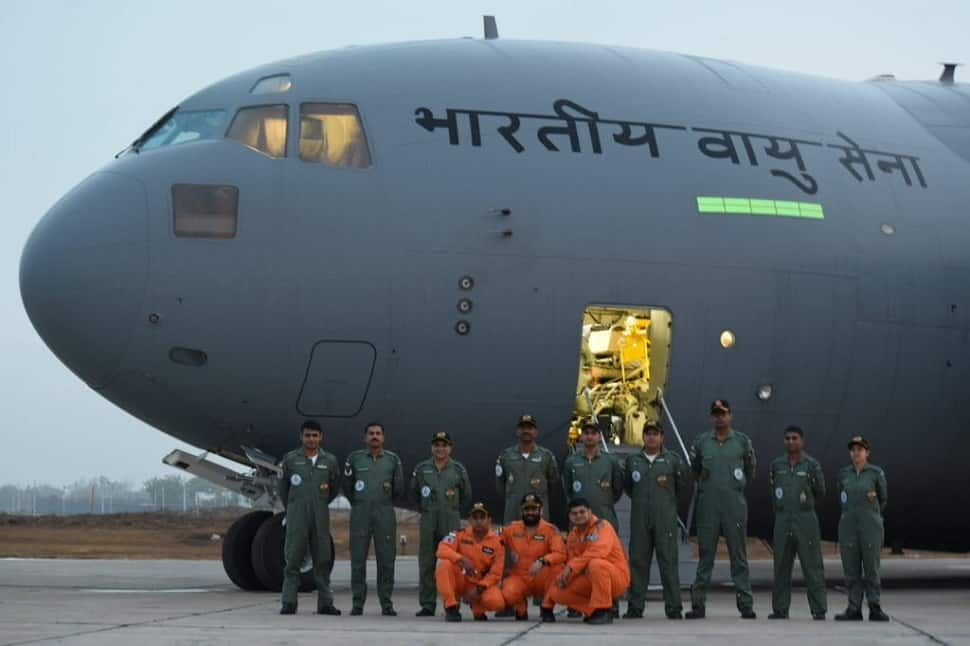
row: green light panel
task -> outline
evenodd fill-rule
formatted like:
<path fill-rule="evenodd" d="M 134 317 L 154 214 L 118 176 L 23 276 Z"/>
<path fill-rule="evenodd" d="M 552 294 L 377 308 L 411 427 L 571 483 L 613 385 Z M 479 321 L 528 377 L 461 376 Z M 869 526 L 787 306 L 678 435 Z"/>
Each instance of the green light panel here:
<path fill-rule="evenodd" d="M 697 201 L 698 213 L 733 214 L 762 215 L 813 219 L 820 220 L 824 219 L 824 212 L 821 204 L 790 201 L 756 199 L 752 198 L 718 197 L 698 196 Z"/>

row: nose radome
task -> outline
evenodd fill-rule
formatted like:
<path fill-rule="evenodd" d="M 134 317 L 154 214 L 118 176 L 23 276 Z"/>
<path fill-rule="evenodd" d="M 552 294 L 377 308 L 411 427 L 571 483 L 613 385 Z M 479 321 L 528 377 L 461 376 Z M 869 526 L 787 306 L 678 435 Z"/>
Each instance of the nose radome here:
<path fill-rule="evenodd" d="M 99 172 L 89 177 L 51 208 L 31 233 L 22 254 L 20 266 L 21 297 L 32 324 L 55 355 L 90 386 L 100 388 L 108 384 L 119 368 L 142 305 L 147 277 L 148 257 L 147 229 L 148 224 L 146 191 L 139 180 L 113 172 Z"/>

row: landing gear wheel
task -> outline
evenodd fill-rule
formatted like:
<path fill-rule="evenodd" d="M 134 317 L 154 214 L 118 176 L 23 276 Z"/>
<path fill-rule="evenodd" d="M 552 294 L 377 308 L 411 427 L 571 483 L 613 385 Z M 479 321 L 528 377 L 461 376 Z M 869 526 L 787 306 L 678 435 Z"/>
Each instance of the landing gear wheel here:
<path fill-rule="evenodd" d="M 252 542 L 251 555 L 252 566 L 256 576 L 267 590 L 278 592 L 282 590 L 284 564 L 284 547 L 285 529 L 282 525 L 284 514 L 278 514 L 266 519 L 259 528 Z M 301 580 L 299 591 L 304 592 L 315 590 L 312 572 L 311 561 L 308 554 L 301 566 Z"/>
<path fill-rule="evenodd" d="M 273 513 L 269 511 L 255 511 L 246 514 L 237 519 L 229 528 L 225 534 L 222 545 L 222 561 L 226 572 L 231 581 L 241 589 L 249 591 L 261 591 L 266 589 L 254 571 L 251 558 L 252 545 L 254 538 L 260 527 Z"/>

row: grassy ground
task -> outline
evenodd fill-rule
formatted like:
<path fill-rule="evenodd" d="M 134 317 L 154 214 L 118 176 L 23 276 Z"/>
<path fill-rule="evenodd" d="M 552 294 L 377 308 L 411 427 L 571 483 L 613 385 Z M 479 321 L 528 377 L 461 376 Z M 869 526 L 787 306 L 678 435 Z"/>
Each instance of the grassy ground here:
<path fill-rule="evenodd" d="M 157 512 L 113 515 L 31 516 L 0 514 L 0 557 L 37 558 L 147 559 L 220 559 L 223 535 L 234 520 L 249 510 L 242 509 L 222 509 L 202 512 Z M 398 510 L 398 536 L 405 536 L 407 541 L 403 548 L 399 545 L 399 554 L 416 555 L 419 538 L 417 513 Z M 333 533 L 338 559 L 349 559 L 348 536 L 349 512 L 345 510 L 331 510 Z M 748 559 L 771 559 L 770 544 L 752 537 L 748 545 Z M 838 557 L 838 544 L 823 541 L 823 554 L 827 557 Z M 907 550 L 903 558 L 932 558 L 936 553 Z M 718 558 L 728 558 L 723 539 L 719 546 Z M 884 550 L 884 557 L 890 557 L 888 550 Z"/>

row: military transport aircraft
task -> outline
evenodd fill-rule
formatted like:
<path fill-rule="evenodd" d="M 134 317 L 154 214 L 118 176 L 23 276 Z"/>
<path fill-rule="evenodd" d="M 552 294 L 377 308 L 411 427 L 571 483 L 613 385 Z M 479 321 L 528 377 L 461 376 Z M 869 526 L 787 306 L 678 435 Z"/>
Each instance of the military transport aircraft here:
<path fill-rule="evenodd" d="M 498 508 L 492 474 L 498 450 L 513 443 L 516 417 L 529 412 L 540 422 L 540 443 L 564 454 L 585 370 L 599 366 L 622 374 L 603 404 L 591 403 L 617 443 L 636 444 L 635 426 L 660 415 L 688 442 L 708 426 L 707 405 L 715 397 L 733 402 L 735 426 L 751 435 L 762 463 L 748 490 L 752 533 L 767 536 L 772 522 L 765 464 L 780 451 L 783 427 L 798 423 L 830 479 L 847 460 L 846 439 L 863 432 L 891 483 L 887 540 L 914 546 L 970 550 L 970 515 L 953 512 L 970 481 L 963 458 L 970 411 L 970 86 L 955 82 L 952 64 L 939 80 L 844 82 L 685 55 L 599 45 L 501 40 L 492 28 L 485 37 L 340 49 L 277 62 L 220 81 L 179 103 L 115 158 L 71 190 L 39 221 L 22 254 L 21 294 L 32 324 L 56 356 L 99 394 L 142 420 L 191 445 L 244 466 L 238 473 L 199 456 L 173 451 L 166 462 L 244 493 L 268 508 L 275 500 L 275 460 L 298 443 L 299 423 L 309 416 L 323 422 L 326 448 L 341 457 L 359 445 L 365 422 L 383 420 L 390 447 L 410 466 L 427 455 L 432 431 L 449 430 L 479 496 Z M 224 558 L 232 580 L 246 589 L 279 585 L 280 517 L 258 510 L 236 522 L 227 537 Z M 623 341 L 632 331 L 643 335 L 639 390 L 628 388 Z M 839 505 L 831 493 L 822 507 L 824 533 L 832 538 Z"/>

